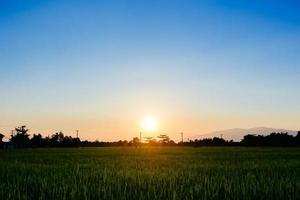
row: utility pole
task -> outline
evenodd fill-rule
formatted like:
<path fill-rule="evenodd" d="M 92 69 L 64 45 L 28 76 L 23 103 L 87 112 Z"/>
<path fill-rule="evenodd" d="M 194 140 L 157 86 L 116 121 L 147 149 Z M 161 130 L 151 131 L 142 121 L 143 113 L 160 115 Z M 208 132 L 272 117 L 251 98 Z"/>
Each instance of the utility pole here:
<path fill-rule="evenodd" d="M 14 130 L 11 130 L 11 135 L 14 136 Z"/>
<path fill-rule="evenodd" d="M 140 148 L 142 145 L 142 132 L 140 132 Z"/>
<path fill-rule="evenodd" d="M 76 138 L 78 138 L 79 132 L 79 130 L 76 130 Z"/>
<path fill-rule="evenodd" d="M 223 134 L 220 134 L 221 138 L 222 140 L 223 138 Z"/>
<path fill-rule="evenodd" d="M 183 132 L 181 132 L 181 142 L 183 145 Z"/>

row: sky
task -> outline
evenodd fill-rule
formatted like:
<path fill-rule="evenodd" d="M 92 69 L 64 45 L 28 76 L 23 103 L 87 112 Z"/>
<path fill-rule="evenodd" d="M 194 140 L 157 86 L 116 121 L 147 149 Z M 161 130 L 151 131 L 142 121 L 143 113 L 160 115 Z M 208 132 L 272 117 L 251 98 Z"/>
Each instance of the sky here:
<path fill-rule="evenodd" d="M 231 128 L 247 128 L 261 126 L 298 130 L 300 125 L 300 20 L 300 1 L 284 0 L 261 1 L 251 0 L 230 1 L 220 0 L 102 0 L 0 0 L 0 131 L 8 138 L 10 130 L 19 125 L 27 125 L 30 129 L 30 133 L 41 133 L 46 136 L 62 130 L 66 135 L 75 135 L 77 129 L 81 139 L 96 140 L 108 140 L 131 139 L 141 131 L 148 135 L 168 134 L 174 140 L 180 139 L 180 132 L 184 132 L 186 138 L 203 133 Z M 141 121 L 147 116 L 153 116 L 159 122 L 156 132 L 149 133 L 141 127 Z"/>

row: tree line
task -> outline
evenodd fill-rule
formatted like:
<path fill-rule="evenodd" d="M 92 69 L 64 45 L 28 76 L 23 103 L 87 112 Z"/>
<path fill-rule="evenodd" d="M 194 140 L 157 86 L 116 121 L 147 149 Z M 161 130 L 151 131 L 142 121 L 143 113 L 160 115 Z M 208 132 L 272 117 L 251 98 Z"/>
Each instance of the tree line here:
<path fill-rule="evenodd" d="M 0 133 L 0 147 L 5 148 L 25 148 L 32 147 L 30 148 L 47 147 L 79 147 L 80 145 L 80 139 L 78 138 L 74 138 L 70 136 L 65 136 L 62 132 L 58 132 L 54 134 L 51 136 L 44 137 L 40 134 L 34 134 L 30 139 L 30 135 L 28 133 L 29 129 L 26 128 L 26 126 L 23 126 L 15 128 L 15 133 L 12 133 L 10 136 L 9 142 L 3 142 L 4 135 Z"/>
<path fill-rule="evenodd" d="M 217 138 L 219 137 L 192 140 L 187 142 L 182 142 L 184 143 L 180 145 L 187 146 L 193 146 L 195 147 L 204 146 L 254 146 L 269 147 L 267 146 L 274 147 L 300 147 L 300 132 L 299 130 L 296 136 L 290 135 L 287 133 L 271 133 L 268 135 L 259 135 L 251 134 L 245 135 L 241 141 L 240 142 L 236 142 L 232 140 L 229 141 L 222 138 Z"/>
<path fill-rule="evenodd" d="M 144 138 L 143 142 L 140 141 L 140 138 L 136 137 L 129 141 L 125 140 L 115 141 L 117 142 L 93 141 L 82 141 L 77 137 L 65 136 L 62 132 L 58 132 L 50 136 L 44 137 L 40 134 L 33 134 L 32 138 L 28 133 L 29 129 L 26 128 L 26 126 L 22 126 L 15 128 L 15 133 L 12 133 L 10 137 L 9 142 L 3 142 L 4 135 L 0 133 L 0 148 L 31 148 L 54 147 L 102 147 L 125 146 L 139 147 L 140 146 L 191 146 L 195 147 L 208 146 L 281 146 L 300 147 L 300 130 L 296 136 L 290 135 L 287 133 L 272 133 L 266 136 L 262 135 L 257 135 L 251 134 L 245 135 L 240 142 L 236 142 L 232 140 L 229 141 L 222 138 L 214 137 L 212 138 L 198 139 L 175 143 L 168 135 L 162 134 L 156 137 L 148 137 Z"/>

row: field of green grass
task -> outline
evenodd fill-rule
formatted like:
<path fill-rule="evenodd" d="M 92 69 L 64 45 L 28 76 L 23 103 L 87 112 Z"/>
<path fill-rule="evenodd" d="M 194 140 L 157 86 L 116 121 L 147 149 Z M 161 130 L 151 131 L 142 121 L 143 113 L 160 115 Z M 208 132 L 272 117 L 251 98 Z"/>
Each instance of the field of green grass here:
<path fill-rule="evenodd" d="M 142 148 L 116 147 L 116 148 L 40 149 L 0 150 L 0 199 L 118 199 L 244 199 L 300 199 L 300 148 L 260 148 L 216 147 L 194 148 L 190 147 L 150 148 Z"/>

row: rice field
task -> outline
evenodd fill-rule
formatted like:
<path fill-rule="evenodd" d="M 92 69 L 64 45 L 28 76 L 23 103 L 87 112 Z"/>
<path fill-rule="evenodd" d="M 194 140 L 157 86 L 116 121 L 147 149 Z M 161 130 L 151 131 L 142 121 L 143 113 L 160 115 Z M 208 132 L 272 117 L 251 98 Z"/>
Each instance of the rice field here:
<path fill-rule="evenodd" d="M 77 148 L 0 150 L 0 199 L 118 199 L 232 199 L 300 199 L 300 148 L 250 148 L 228 147 L 208 147 L 196 148 L 188 147 L 144 148 L 117 147 L 113 148 Z"/>

